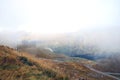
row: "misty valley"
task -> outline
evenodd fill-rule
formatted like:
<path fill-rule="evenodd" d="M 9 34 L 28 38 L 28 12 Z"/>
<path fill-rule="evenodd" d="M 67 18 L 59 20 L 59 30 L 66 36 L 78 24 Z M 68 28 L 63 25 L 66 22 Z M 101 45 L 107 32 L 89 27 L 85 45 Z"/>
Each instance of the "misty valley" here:
<path fill-rule="evenodd" d="M 19 79 L 17 80 L 23 79 L 27 80 L 28 79 L 33 80 L 31 79 L 40 80 L 38 79 L 46 80 L 44 79 L 51 80 L 119 80 L 120 76 L 120 69 L 119 71 L 120 62 L 119 55 L 120 55 L 118 51 L 107 51 L 107 49 L 102 49 L 102 46 L 99 46 L 95 44 L 90 43 L 85 40 L 86 39 L 79 36 L 80 35 L 76 36 L 74 33 L 71 33 L 67 34 L 54 36 L 53 35 L 51 39 L 47 38 L 35 39 L 22 39 L 13 43 L 8 41 L 8 44 L 4 44 L 1 40 L 1 48 L 0 46 L 1 51 L 0 54 L 1 52 L 0 58 L 1 60 L 0 67 L 1 65 L 0 70 L 3 72 L 6 70 L 8 70 L 11 75 L 9 78 L 2 77 L 2 74 L 4 74 L 5 73 L 1 73 L 1 78 L 0 79 L 5 80 L 10 79 L 8 80 Z M 27 68 L 28 72 L 22 73 L 21 72 L 18 78 L 16 74 L 11 73 L 15 70 L 20 70 L 22 67 L 19 66 L 28 67 L 29 67 L 29 69 Z M 37 66 L 36 67 L 37 72 L 33 73 L 30 72 L 33 66 Z M 38 68 L 42 68 L 42 73 L 40 73 L 41 69 Z M 64 76 L 62 75 L 61 74 L 61 73 L 65 75 Z M 11 57 L 14 55 L 14 58 Z M 50 65 L 49 67 L 46 65 Z M 50 72 L 47 72 L 49 71 L 50 69 Z"/>
<path fill-rule="evenodd" d="M 120 80 L 120 0 L 0 0 L 0 80 Z"/>

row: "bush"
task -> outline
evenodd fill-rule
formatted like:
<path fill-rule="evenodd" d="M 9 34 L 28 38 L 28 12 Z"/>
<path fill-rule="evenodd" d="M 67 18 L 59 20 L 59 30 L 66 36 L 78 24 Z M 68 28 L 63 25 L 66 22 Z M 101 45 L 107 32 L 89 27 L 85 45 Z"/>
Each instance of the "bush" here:
<path fill-rule="evenodd" d="M 29 66 L 33 66 L 33 63 L 29 61 L 26 57 L 21 56 L 17 58 L 24 64 L 28 65 Z"/>

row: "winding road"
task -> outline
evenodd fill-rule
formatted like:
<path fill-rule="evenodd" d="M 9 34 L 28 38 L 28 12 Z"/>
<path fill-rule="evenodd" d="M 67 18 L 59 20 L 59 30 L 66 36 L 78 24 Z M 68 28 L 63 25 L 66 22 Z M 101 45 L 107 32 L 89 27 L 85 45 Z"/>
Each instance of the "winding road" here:
<path fill-rule="evenodd" d="M 102 75 L 110 77 L 116 80 L 120 80 L 120 78 L 118 78 L 114 76 L 108 74 L 97 70 L 88 65 L 85 65 L 86 67 L 93 71 Z"/>

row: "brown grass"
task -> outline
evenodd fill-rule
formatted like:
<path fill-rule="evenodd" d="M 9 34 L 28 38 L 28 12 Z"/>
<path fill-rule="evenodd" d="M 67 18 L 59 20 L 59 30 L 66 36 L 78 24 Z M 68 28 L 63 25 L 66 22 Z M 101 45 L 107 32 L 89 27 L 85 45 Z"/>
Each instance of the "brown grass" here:
<path fill-rule="evenodd" d="M 18 52 L 15 50 L 11 48 L 3 46 L 0 46 L 0 80 L 79 80 L 80 78 L 86 80 L 112 80 L 112 79 L 107 77 L 99 78 L 101 77 L 97 77 L 91 76 L 96 74 L 98 74 L 90 70 L 81 64 L 76 62 L 65 62 L 55 61 L 51 59 L 36 58 L 32 55 L 31 54 Z"/>

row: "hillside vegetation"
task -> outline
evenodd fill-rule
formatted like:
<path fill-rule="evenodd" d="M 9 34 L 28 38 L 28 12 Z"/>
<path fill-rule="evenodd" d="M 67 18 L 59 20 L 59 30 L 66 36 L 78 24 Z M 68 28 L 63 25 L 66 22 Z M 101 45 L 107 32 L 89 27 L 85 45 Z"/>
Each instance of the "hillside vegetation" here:
<path fill-rule="evenodd" d="M 119 53 L 117 54 L 112 55 L 107 58 L 98 60 L 96 65 L 92 66 L 95 68 L 101 71 L 106 72 L 120 73 L 120 56 L 119 58 L 120 54 Z"/>
<path fill-rule="evenodd" d="M 10 48 L 6 46 L 0 46 L 0 80 L 114 80 L 114 79 L 101 75 L 92 71 L 86 67 L 84 65 L 77 62 L 66 62 L 55 60 L 44 58 L 37 58 L 30 54 L 23 52 L 19 52 L 14 49 Z"/>

